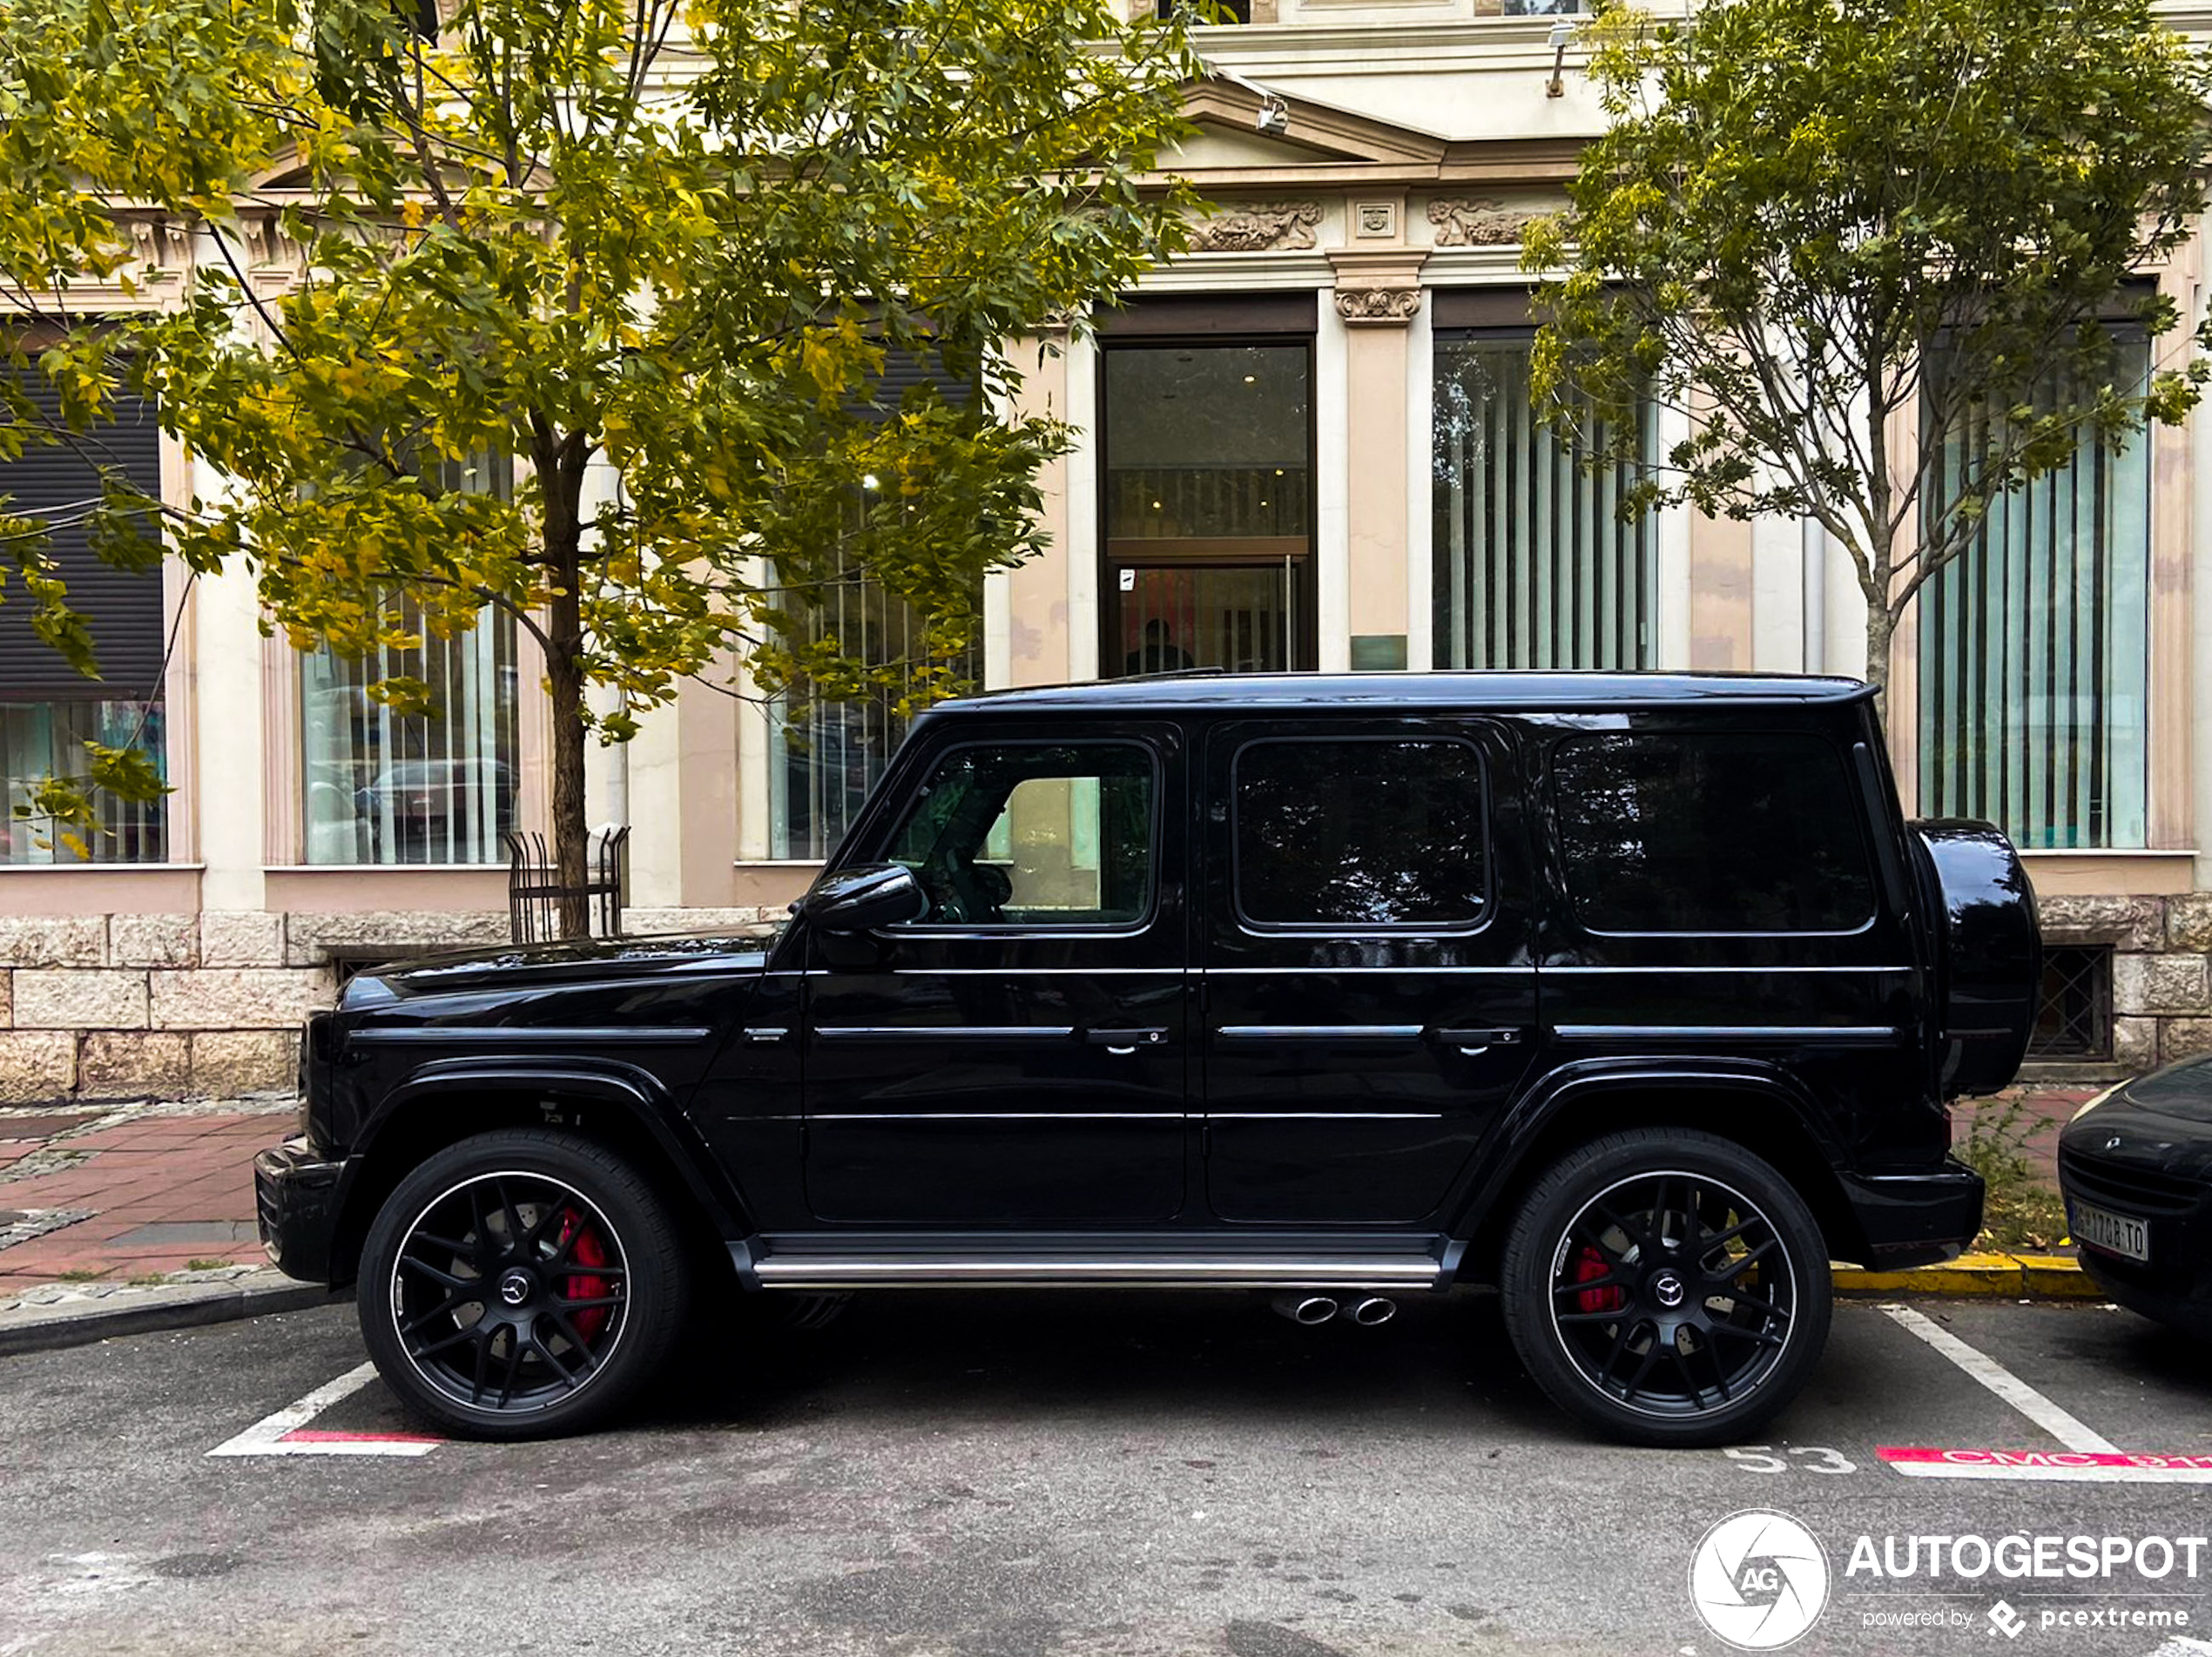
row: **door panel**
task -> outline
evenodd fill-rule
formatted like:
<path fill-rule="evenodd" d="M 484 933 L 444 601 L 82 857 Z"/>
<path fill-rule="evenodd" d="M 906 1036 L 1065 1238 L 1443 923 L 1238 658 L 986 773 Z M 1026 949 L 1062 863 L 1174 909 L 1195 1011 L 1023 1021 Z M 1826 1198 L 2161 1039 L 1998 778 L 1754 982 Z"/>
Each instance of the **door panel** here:
<path fill-rule="evenodd" d="M 1187 1030 L 1181 761 L 1170 727 L 1053 724 L 1050 736 L 944 746 L 924 759 L 914 805 L 877 847 L 856 848 L 852 862 L 892 854 L 914 866 L 934 897 L 929 917 L 867 940 L 809 939 L 806 1181 L 810 1211 L 824 1223 L 970 1226 L 1157 1222 L 1175 1217 L 1185 1206 Z"/>
<path fill-rule="evenodd" d="M 1204 1117 L 1208 1202 L 1218 1218 L 1244 1222 L 1411 1223 L 1433 1215 L 1489 1122 L 1511 1099 L 1532 1061 L 1537 1012 L 1524 838 L 1511 801 L 1514 751 L 1502 731 L 1480 721 L 1345 719 L 1326 731 L 1246 721 L 1216 728 L 1206 746 Z"/>

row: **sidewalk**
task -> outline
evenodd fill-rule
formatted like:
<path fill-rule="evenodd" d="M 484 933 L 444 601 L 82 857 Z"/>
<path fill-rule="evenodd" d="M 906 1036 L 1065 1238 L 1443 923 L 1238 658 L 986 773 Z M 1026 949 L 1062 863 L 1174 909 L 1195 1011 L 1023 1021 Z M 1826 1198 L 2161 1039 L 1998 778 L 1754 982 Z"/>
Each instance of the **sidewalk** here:
<path fill-rule="evenodd" d="M 173 1274 L 210 1275 L 220 1268 L 265 1266 L 255 1228 L 251 1158 L 290 1130 L 296 1106 L 289 1100 L 273 1098 L 210 1103 L 0 1110 L 0 1309 L 42 1285 L 64 1283 L 96 1290 L 149 1284 Z"/>

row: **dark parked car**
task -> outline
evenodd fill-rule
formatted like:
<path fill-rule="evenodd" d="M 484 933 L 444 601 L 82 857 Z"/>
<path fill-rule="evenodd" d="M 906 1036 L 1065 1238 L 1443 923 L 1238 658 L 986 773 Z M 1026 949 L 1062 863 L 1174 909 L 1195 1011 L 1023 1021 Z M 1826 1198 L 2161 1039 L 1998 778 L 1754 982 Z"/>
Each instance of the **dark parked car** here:
<path fill-rule="evenodd" d="M 2212 1059 L 2193 1059 L 2119 1085 L 2087 1103 L 2060 1133 L 2059 1177 L 2073 1236 L 2085 1271 L 2119 1304 L 2201 1339 L 2212 1340 Z"/>
<path fill-rule="evenodd" d="M 1978 1230 L 1980 1183 L 1948 1155 L 1947 1099 L 2009 1081 L 2028 1033 L 2040 953 L 2032 896 L 2009 844 L 1986 825 L 1902 822 L 1870 692 L 1850 680 L 1656 675 L 1174 677 L 976 697 L 927 712 L 790 924 L 754 935 L 578 944 L 431 960 L 356 979 L 307 1032 L 303 1131 L 259 1162 L 263 1235 L 287 1272 L 359 1289 L 368 1346 L 396 1392 L 447 1427 L 500 1438 L 573 1428 L 610 1410 L 657 1366 L 707 1278 L 792 1297 L 895 1285 L 1251 1286 L 1299 1318 L 1385 1319 L 1399 1296 L 1491 1285 L 1527 1369 L 1568 1411 L 1624 1439 L 1686 1445 L 1736 1439 L 1787 1402 L 1817 1360 L 1831 1318 L 1831 1256 L 1893 1267 L 1946 1257 Z"/>

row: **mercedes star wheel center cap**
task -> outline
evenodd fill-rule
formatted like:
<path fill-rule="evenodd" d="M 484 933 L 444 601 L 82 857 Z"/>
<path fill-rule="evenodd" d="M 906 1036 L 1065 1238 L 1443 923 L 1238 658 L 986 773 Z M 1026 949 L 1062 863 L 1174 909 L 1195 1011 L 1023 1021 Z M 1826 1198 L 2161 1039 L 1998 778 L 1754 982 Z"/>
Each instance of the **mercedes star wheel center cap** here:
<path fill-rule="evenodd" d="M 533 1285 L 528 1274 L 517 1269 L 511 1270 L 503 1275 L 500 1283 L 500 1295 L 509 1307 L 519 1307 L 530 1297 Z"/>
<path fill-rule="evenodd" d="M 1680 1306 L 1683 1302 L 1685 1292 L 1682 1279 L 1673 1272 L 1663 1272 L 1653 1280 L 1653 1293 L 1660 1306 L 1670 1310 Z"/>

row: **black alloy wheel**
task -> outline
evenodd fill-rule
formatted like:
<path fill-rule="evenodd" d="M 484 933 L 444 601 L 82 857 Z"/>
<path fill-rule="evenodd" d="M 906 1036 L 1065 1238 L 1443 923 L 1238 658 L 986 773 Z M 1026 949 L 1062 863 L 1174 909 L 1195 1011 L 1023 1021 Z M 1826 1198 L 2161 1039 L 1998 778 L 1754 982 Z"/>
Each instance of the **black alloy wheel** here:
<path fill-rule="evenodd" d="M 509 1438 L 570 1432 L 606 1416 L 658 1368 L 684 1317 L 687 1279 L 676 1232 L 651 1188 L 606 1148 L 577 1135 L 524 1128 L 476 1135 L 438 1152 L 401 1182 L 380 1210 L 364 1247 L 358 1297 L 365 1340 L 383 1378 L 408 1406 L 445 1427 L 476 1437 Z"/>
<path fill-rule="evenodd" d="M 1508 1234 L 1501 1287 L 1508 1328 L 1524 1364 L 1558 1404 L 1612 1436 L 1643 1445 L 1702 1445 L 1734 1442 L 1782 1408 L 1804 1384 L 1825 1343 L 1833 1298 L 1825 1243 L 1805 1203 L 1773 1168 L 1737 1143 L 1697 1130 L 1645 1130 L 1608 1135 L 1571 1153 L 1539 1181 Z"/>

